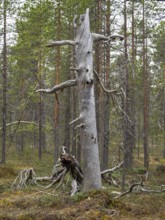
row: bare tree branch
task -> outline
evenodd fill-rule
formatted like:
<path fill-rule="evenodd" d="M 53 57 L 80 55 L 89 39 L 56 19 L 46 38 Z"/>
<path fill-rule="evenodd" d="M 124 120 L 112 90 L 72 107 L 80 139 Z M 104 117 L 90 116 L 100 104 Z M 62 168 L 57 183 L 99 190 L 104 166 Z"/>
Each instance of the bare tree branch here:
<path fill-rule="evenodd" d="M 114 34 L 109 36 L 102 35 L 100 34 L 92 33 L 93 38 L 94 42 L 103 41 L 109 41 L 119 39 L 120 41 L 124 40 L 124 36 L 118 34 Z"/>
<path fill-rule="evenodd" d="M 92 35 L 94 42 L 97 42 L 103 40 L 104 41 L 108 41 L 109 39 L 109 37 L 107 36 L 95 33 L 92 33 Z"/>
<path fill-rule="evenodd" d="M 58 85 L 56 85 L 51 89 L 39 89 L 35 91 L 37 92 L 41 92 L 49 94 L 52 94 L 60 90 L 66 89 L 67 88 L 72 87 L 77 85 L 77 80 L 75 79 L 73 80 L 69 80 L 62 83 Z"/>
<path fill-rule="evenodd" d="M 53 180 L 53 182 L 45 187 L 40 185 L 40 187 L 42 187 L 46 189 L 52 188 L 50 187 L 52 186 L 58 182 L 62 179 L 63 179 L 63 175 L 64 177 L 67 171 L 67 170 L 65 167 L 64 170 L 58 175 L 56 179 Z"/>
<path fill-rule="evenodd" d="M 7 123 L 6 125 L 7 127 L 10 126 L 17 124 L 21 124 L 19 123 L 24 124 L 31 124 L 37 126 L 39 125 L 34 122 L 28 121 L 13 121 L 15 122 Z M 0 127 L 0 130 L 2 130 L 2 127 Z"/>
<path fill-rule="evenodd" d="M 144 179 L 141 175 L 141 181 L 139 183 L 135 183 L 132 185 L 131 186 L 129 189 L 129 190 L 126 191 L 121 194 L 117 197 L 116 198 L 116 199 L 121 197 L 129 193 L 132 193 L 134 187 L 135 188 L 137 186 L 143 187 L 144 185 L 143 181 L 144 183 Z"/>
<path fill-rule="evenodd" d="M 160 187 L 161 188 L 157 190 L 155 189 L 147 189 L 143 187 L 140 188 L 141 193 L 142 192 L 153 193 L 158 193 L 165 192 L 165 185 L 161 185 Z"/>
<path fill-rule="evenodd" d="M 99 76 L 99 75 L 95 69 L 94 71 L 95 75 L 96 75 L 103 90 L 104 91 L 107 93 L 113 93 L 117 91 L 115 90 L 109 90 L 105 88 Z"/>
<path fill-rule="evenodd" d="M 76 44 L 76 42 L 71 40 L 63 40 L 59 41 L 50 41 L 48 45 L 46 46 L 49 47 L 57 46 L 64 45 L 72 45 L 72 46 Z"/>
<path fill-rule="evenodd" d="M 110 169 L 107 169 L 101 172 L 101 176 L 102 175 L 109 173 L 112 173 L 118 169 L 123 165 L 123 160 L 121 163 L 114 167 Z"/>

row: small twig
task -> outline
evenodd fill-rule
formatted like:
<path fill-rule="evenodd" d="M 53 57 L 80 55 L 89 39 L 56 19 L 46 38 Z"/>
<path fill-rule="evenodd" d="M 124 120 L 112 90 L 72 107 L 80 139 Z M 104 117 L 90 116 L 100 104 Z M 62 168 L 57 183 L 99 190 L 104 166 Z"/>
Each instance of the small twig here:
<path fill-rule="evenodd" d="M 82 119 L 82 118 L 81 114 L 79 117 L 69 123 L 69 125 L 71 125 Z"/>
<path fill-rule="evenodd" d="M 42 191 L 38 189 L 38 193 L 41 193 L 53 196 L 54 197 L 60 196 L 58 195 L 62 193 L 57 193 L 55 196 L 55 194 L 43 191 Z"/>
<path fill-rule="evenodd" d="M 84 124 L 82 123 L 78 125 L 73 129 L 77 130 L 75 129 L 80 128 L 84 126 Z"/>

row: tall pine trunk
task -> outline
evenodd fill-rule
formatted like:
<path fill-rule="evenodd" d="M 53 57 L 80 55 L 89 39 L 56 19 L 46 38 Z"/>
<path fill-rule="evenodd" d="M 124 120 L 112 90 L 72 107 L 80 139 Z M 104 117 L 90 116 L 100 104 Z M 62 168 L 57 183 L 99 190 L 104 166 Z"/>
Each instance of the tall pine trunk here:
<path fill-rule="evenodd" d="M 104 100 L 103 111 L 101 112 L 104 112 L 103 116 L 103 120 L 102 120 L 104 124 L 103 127 L 103 144 L 101 150 L 102 148 L 102 167 L 101 165 L 102 170 L 104 170 L 108 168 L 109 162 L 109 151 L 110 133 L 109 123 L 110 119 L 110 98 L 109 94 L 104 94 Z M 110 47 L 106 47 L 106 51 L 105 56 L 106 57 L 105 64 L 105 75 L 104 84 L 108 89 L 110 86 L 110 65 Z M 110 7 L 111 1 L 109 0 L 107 0 L 106 7 L 107 5 L 106 18 L 106 36 L 110 36 Z"/>
<path fill-rule="evenodd" d="M 149 165 L 149 155 L 148 142 L 149 120 L 149 104 L 148 83 L 148 72 L 147 67 L 146 50 L 146 36 L 145 19 L 145 1 L 143 1 L 143 139 L 144 157 L 144 165 L 147 169 Z"/>
<path fill-rule="evenodd" d="M 7 15 L 6 17 L 7 5 L 7 1 L 5 0 L 3 2 L 3 20 L 4 24 L 3 26 L 4 30 L 3 39 L 4 40 L 3 47 L 3 75 L 2 73 L 3 81 L 3 96 L 2 113 L 2 156 L 1 163 L 5 164 L 6 158 L 6 125 L 7 107 L 7 52 L 6 35 L 6 21 Z"/>
<path fill-rule="evenodd" d="M 60 140 L 59 133 L 59 122 L 60 112 L 58 98 L 57 94 L 55 94 L 55 98 L 54 115 L 54 149 L 54 156 L 55 164 L 59 156 L 59 144 Z M 56 52 L 55 63 L 56 69 L 55 67 L 56 72 L 55 79 L 55 85 L 58 85 L 60 82 L 60 61 L 61 57 L 60 52 L 60 48 L 58 45 Z M 58 1 L 57 12 L 57 19 L 56 23 L 57 29 L 57 40 L 61 39 L 60 38 L 61 28 L 61 0 Z"/>

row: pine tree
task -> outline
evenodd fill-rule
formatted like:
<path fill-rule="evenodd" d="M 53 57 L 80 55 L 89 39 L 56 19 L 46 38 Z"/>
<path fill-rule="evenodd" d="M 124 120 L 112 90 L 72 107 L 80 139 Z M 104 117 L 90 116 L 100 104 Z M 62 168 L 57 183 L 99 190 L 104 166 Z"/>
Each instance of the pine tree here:
<path fill-rule="evenodd" d="M 3 99 L 2 116 L 2 156 L 1 163 L 5 164 L 6 158 L 6 126 L 7 108 L 7 41 L 6 37 L 7 31 L 6 29 L 7 25 L 7 0 L 4 0 L 3 3 L 3 75 L 2 73 L 3 79 Z"/>

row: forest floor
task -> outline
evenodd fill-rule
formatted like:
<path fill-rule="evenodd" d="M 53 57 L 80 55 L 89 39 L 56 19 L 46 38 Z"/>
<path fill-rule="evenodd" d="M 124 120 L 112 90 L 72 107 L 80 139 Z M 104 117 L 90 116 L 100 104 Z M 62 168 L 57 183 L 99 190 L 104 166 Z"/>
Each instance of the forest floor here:
<path fill-rule="evenodd" d="M 0 220 L 57 220 L 70 220 L 74 219 L 81 220 L 107 220 L 111 219 L 126 220 L 165 220 L 165 192 L 161 193 L 146 193 L 134 192 L 117 199 L 112 198 L 112 191 L 120 191 L 120 188 L 113 188 L 115 187 L 105 185 L 104 189 L 87 193 L 78 193 L 74 196 L 69 196 L 69 187 L 62 186 L 58 191 L 53 188 L 47 190 L 33 186 L 29 186 L 21 190 L 14 190 L 10 187 L 20 170 L 34 165 L 35 171 L 41 175 L 46 175 L 47 176 L 51 174 L 51 166 L 52 161 L 48 159 L 52 155 L 45 155 L 46 160 L 38 161 L 26 158 L 18 160 L 17 158 L 10 160 L 4 165 L 0 165 Z M 149 173 L 149 177 L 147 183 L 147 188 L 159 188 L 160 185 L 165 184 L 165 174 L 163 171 L 159 176 L 155 171 L 156 166 L 161 162 L 152 162 L 152 167 Z M 130 180 L 136 178 L 137 174 L 142 168 L 138 167 L 127 175 Z M 121 177 L 121 173 L 119 172 L 115 175 L 119 178 Z M 161 164 L 165 162 L 162 160 Z"/>

